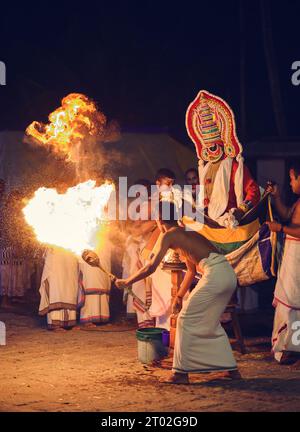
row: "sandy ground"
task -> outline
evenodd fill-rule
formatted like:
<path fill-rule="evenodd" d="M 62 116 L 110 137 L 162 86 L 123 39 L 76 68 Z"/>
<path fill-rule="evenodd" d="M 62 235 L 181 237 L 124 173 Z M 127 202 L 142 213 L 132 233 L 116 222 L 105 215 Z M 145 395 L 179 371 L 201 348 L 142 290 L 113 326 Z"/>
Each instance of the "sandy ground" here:
<path fill-rule="evenodd" d="M 98 327 L 97 330 L 80 330 L 61 333 L 48 332 L 38 317 L 18 315 L 10 313 L 0 313 L 0 319 L 7 324 L 7 346 L 0 346 L 0 411 L 173 411 L 300 411 L 300 371 L 293 370 L 288 366 L 279 366 L 273 360 L 269 350 L 269 338 L 247 337 L 248 354 L 242 356 L 234 351 L 244 380 L 240 382 L 232 382 L 224 379 L 216 382 L 207 382 L 207 375 L 193 375 L 191 386 L 172 386 L 158 383 L 159 378 L 169 375 L 167 370 L 144 366 L 137 360 L 137 342 L 132 324 L 121 322 Z"/>

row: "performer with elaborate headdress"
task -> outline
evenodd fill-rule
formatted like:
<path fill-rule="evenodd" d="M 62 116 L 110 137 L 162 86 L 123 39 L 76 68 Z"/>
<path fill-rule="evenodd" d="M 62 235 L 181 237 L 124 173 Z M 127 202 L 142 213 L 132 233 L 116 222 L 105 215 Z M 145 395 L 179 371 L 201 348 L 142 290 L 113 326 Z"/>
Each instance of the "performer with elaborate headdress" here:
<path fill-rule="evenodd" d="M 259 187 L 252 177 L 248 169 L 244 164 L 242 153 L 243 148 L 237 137 L 234 114 L 228 104 L 222 99 L 202 89 L 193 102 L 189 105 L 186 115 L 186 126 L 188 134 L 195 145 L 199 162 L 199 174 L 200 184 L 204 189 L 204 207 L 206 214 L 220 225 L 226 227 L 233 227 L 237 225 L 244 214 L 259 202 L 260 198 Z"/>

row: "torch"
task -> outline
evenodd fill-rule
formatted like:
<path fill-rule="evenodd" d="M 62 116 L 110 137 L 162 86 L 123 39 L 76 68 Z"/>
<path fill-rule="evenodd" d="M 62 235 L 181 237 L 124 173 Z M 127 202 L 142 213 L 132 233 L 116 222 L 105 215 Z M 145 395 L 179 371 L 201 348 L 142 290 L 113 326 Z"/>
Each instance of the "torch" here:
<path fill-rule="evenodd" d="M 109 277 L 113 283 L 116 281 L 117 277 L 102 267 L 98 256 L 94 251 L 86 249 L 82 252 L 82 257 L 85 262 L 93 267 L 97 267 Z M 145 313 L 150 308 L 133 292 L 131 287 L 127 287 L 126 290 L 135 300 L 135 301 Z"/>

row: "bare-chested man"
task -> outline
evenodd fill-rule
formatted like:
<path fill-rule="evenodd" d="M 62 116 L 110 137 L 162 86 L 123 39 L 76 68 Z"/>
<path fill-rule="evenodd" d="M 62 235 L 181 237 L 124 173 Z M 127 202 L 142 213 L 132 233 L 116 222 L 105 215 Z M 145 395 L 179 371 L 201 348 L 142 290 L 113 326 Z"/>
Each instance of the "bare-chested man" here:
<path fill-rule="evenodd" d="M 173 374 L 164 382 L 176 384 L 189 384 L 188 373 L 225 372 L 230 378 L 241 378 L 226 334 L 220 323 L 219 319 L 236 288 L 236 275 L 224 256 L 218 254 L 213 245 L 201 235 L 178 226 L 175 205 L 165 201 L 159 203 L 159 219 L 157 223 L 163 233 L 158 250 L 149 263 L 130 277 L 126 279 L 120 279 L 116 281 L 117 287 L 123 288 L 148 276 L 154 272 L 170 248 L 179 252 L 182 258 L 186 262 L 188 270 L 173 304 L 173 312 L 181 311 L 178 317 L 173 364 Z M 188 300 L 182 309 L 182 299 L 189 288 L 197 271 L 202 274 L 202 278 L 189 296 Z M 167 212 L 166 206 L 170 206 L 169 215 L 165 216 Z"/>
<path fill-rule="evenodd" d="M 280 196 L 278 185 L 270 185 L 268 189 L 273 196 L 276 209 L 284 225 L 276 222 L 268 222 L 271 231 L 279 232 L 283 232 L 285 236 L 284 249 L 274 294 L 274 299 L 273 304 L 276 309 L 275 313 L 272 340 L 272 347 L 275 359 L 282 364 L 289 364 L 296 363 L 296 367 L 300 367 L 300 339 L 299 335 L 300 323 L 300 219 L 300 197 L 297 201 L 291 208 L 285 206 Z M 291 189 L 296 195 L 300 196 L 300 161 L 296 160 L 289 171 Z"/>

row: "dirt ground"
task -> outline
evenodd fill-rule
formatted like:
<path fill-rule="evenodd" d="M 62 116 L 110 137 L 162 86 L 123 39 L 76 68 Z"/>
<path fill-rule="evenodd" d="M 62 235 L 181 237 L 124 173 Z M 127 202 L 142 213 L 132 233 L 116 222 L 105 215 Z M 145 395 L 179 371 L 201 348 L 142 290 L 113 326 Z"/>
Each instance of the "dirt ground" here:
<path fill-rule="evenodd" d="M 225 379 L 207 383 L 207 375 L 192 375 L 192 384 L 188 386 L 171 386 L 159 383 L 159 378 L 169 375 L 167 370 L 144 366 L 137 360 L 137 342 L 133 325 L 123 321 L 98 327 L 94 330 L 74 330 L 63 333 L 49 332 L 38 317 L 33 315 L 27 316 L 10 313 L 0 313 L 0 320 L 5 322 L 7 329 L 7 346 L 0 346 L 0 411 L 161 411 L 300 411 L 300 371 L 293 370 L 288 366 L 279 366 L 272 360 L 268 337 L 247 337 L 246 342 L 249 353 L 242 355 L 234 351 L 244 380 L 240 382 L 232 382 Z"/>

